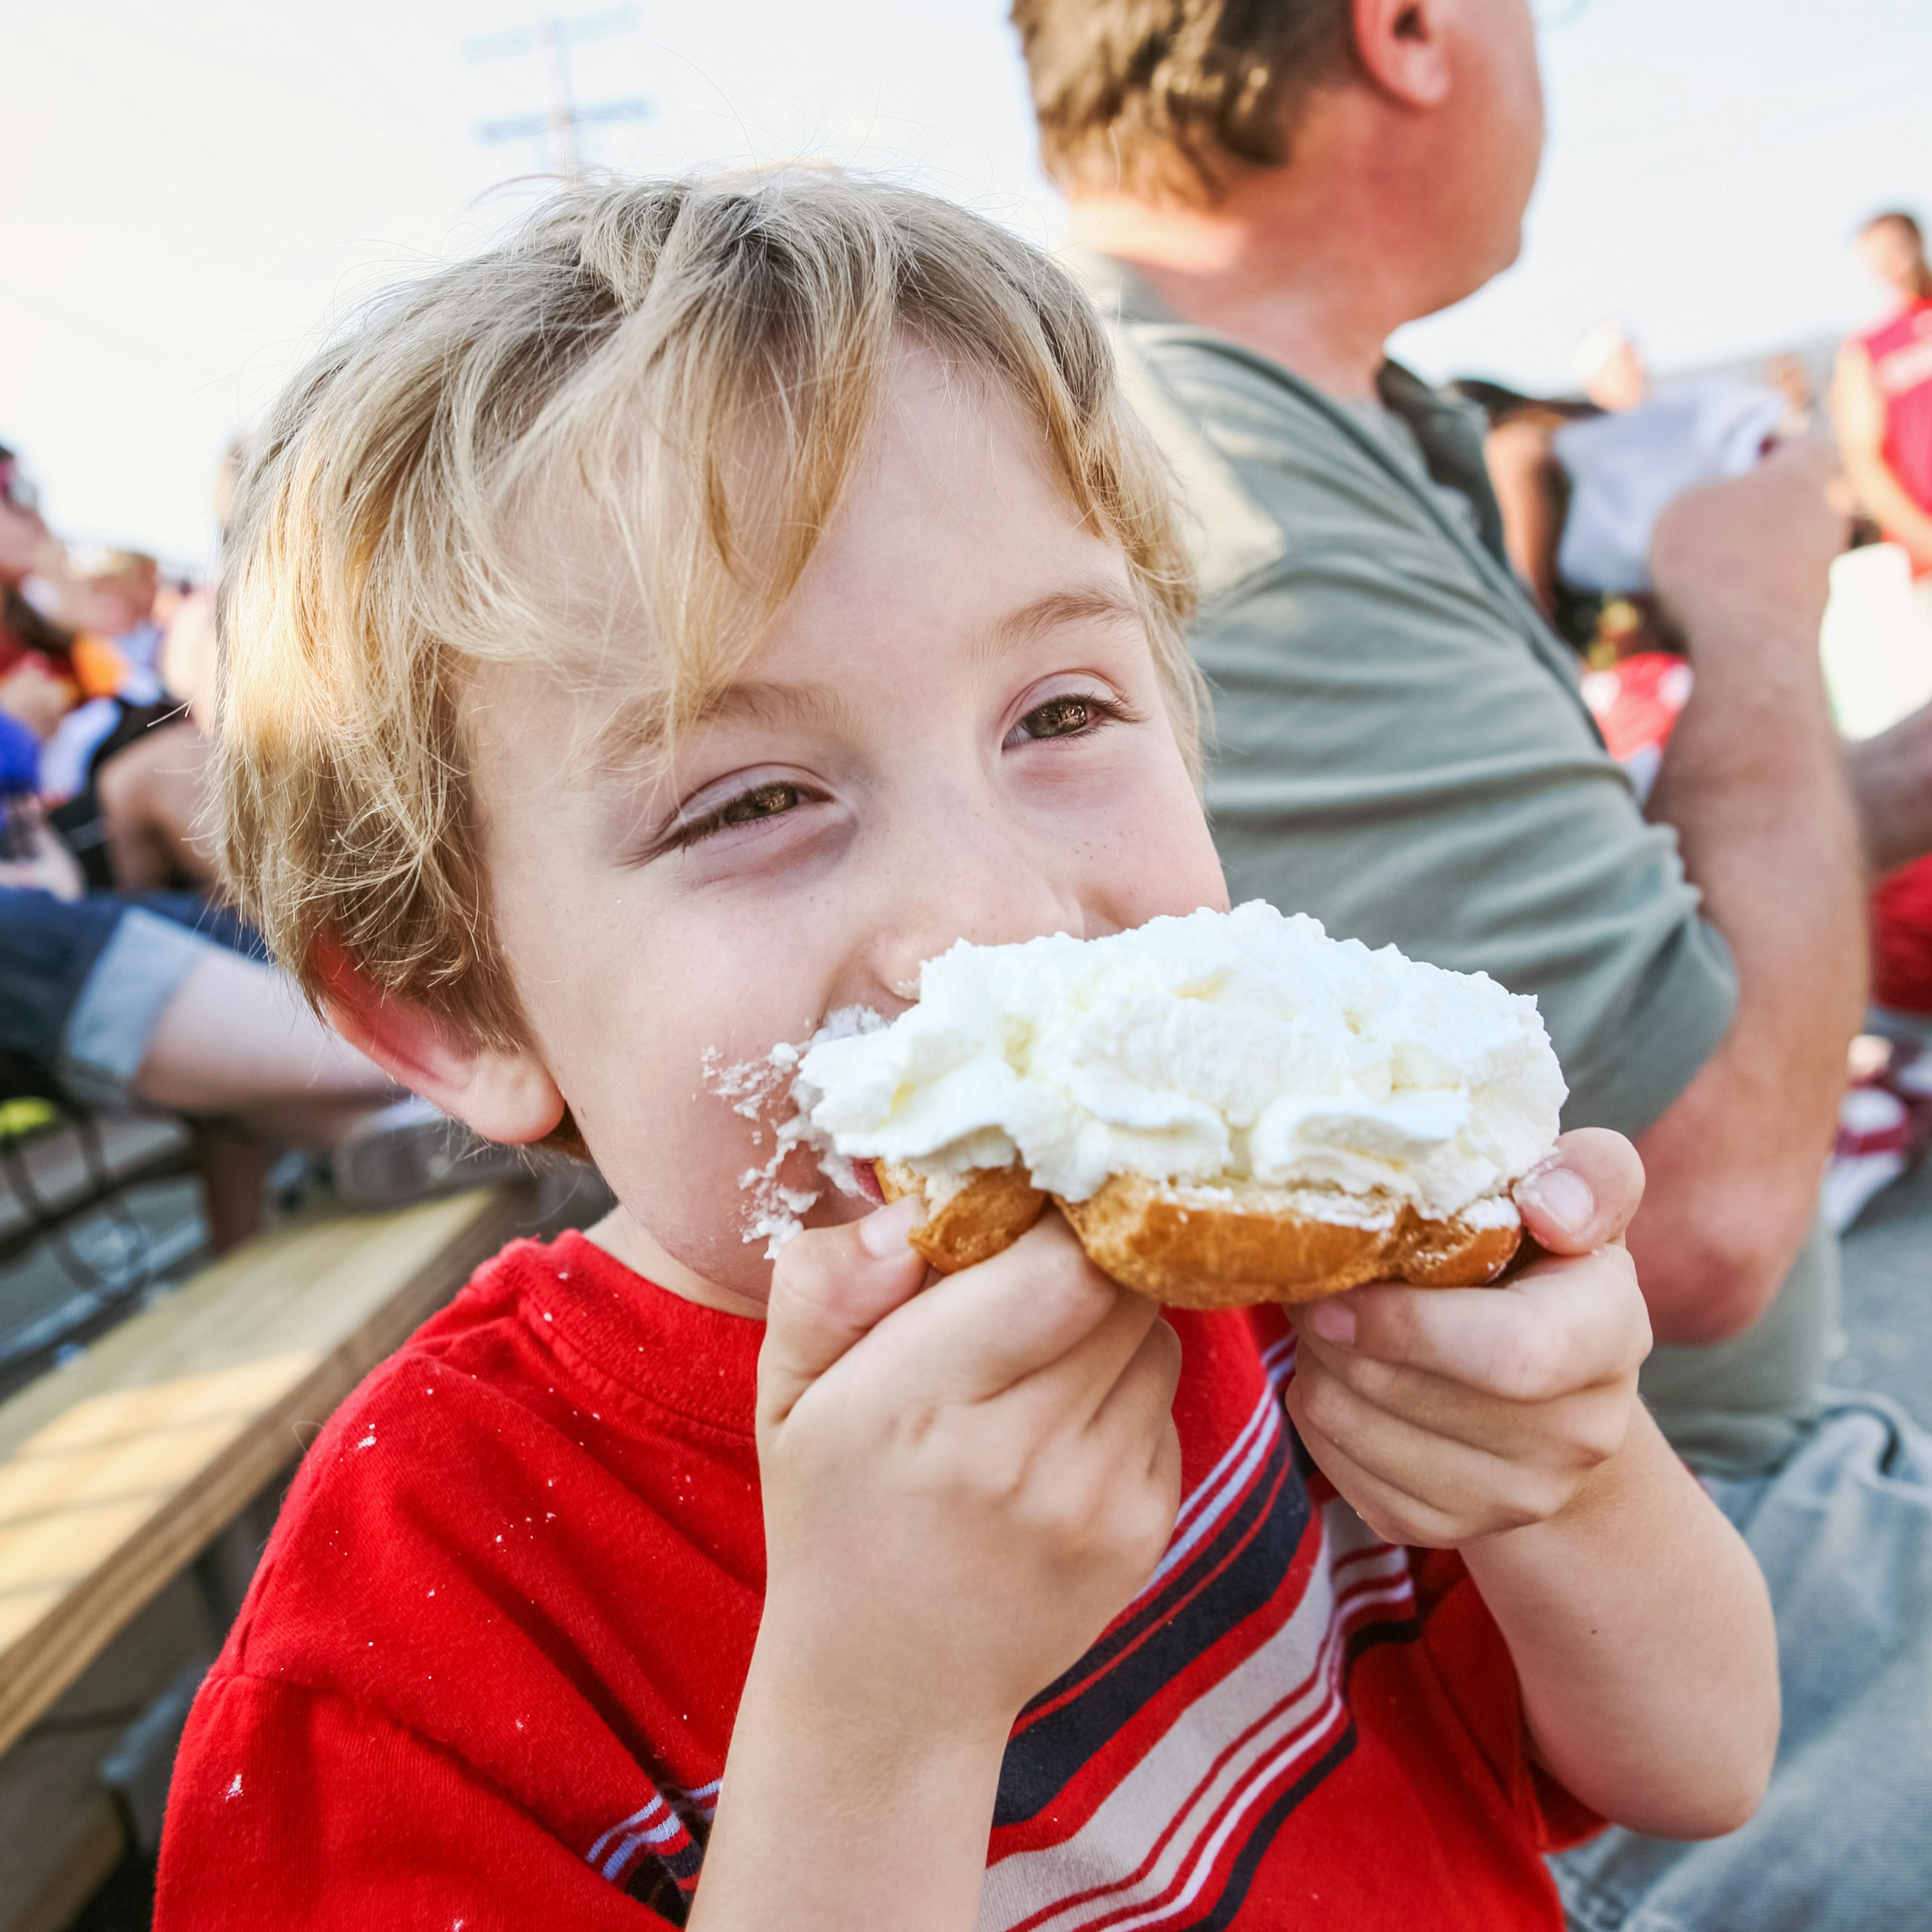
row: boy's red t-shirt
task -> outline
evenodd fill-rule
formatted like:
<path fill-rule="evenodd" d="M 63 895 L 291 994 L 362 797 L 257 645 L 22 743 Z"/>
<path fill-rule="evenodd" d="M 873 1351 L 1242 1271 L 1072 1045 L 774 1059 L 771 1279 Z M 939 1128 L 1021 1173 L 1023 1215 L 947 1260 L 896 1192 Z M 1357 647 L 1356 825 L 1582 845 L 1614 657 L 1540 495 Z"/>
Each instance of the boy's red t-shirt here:
<path fill-rule="evenodd" d="M 574 1234 L 510 1247 L 345 1402 L 307 1456 L 238 1621 L 194 1708 L 170 1795 L 156 1923 L 163 1932 L 249 1928 L 639 1928 L 685 1920 L 760 1613 L 764 1559 L 752 1415 L 760 1324 L 675 1298 Z M 1293 1343 L 1278 1311 L 1172 1316 L 1184 1347 L 1177 1408 L 1186 1502 L 1160 1569 L 1076 1669 L 1039 1695 L 1016 1724 L 998 1793 L 981 1926 L 1034 1931 L 1220 1926 L 1560 1928 L 1562 1916 L 1539 1855 L 1594 1823 L 1530 1764 L 1508 1652 L 1457 1558 L 1380 1544 L 1299 1451 L 1280 1400 Z"/>

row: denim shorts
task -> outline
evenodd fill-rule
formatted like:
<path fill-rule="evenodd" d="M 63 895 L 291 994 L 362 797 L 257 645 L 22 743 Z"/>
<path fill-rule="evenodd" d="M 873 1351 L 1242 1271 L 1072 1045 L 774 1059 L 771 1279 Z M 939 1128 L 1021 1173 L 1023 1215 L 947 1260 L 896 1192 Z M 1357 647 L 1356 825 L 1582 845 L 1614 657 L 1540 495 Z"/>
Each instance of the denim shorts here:
<path fill-rule="evenodd" d="M 1687 1845 L 1614 1830 L 1552 1861 L 1573 1932 L 1924 1932 L 1932 1927 L 1932 1436 L 1883 1399 L 1827 1389 L 1816 1430 L 1774 1474 L 1737 1479 L 1706 1478 L 1706 1487 L 1746 1537 L 1768 1582 L 1778 1631 L 1784 1719 L 1775 1770 L 1765 1802 L 1750 1823 L 1723 1839 Z"/>
<path fill-rule="evenodd" d="M 259 940 L 234 917 L 193 894 L 97 895 L 69 902 L 41 891 L 0 887 L 0 1052 L 36 1082 L 46 1082 L 76 1104 L 98 1108 L 124 1106 L 157 1023 L 190 968 L 209 950 L 220 947 L 262 957 Z"/>

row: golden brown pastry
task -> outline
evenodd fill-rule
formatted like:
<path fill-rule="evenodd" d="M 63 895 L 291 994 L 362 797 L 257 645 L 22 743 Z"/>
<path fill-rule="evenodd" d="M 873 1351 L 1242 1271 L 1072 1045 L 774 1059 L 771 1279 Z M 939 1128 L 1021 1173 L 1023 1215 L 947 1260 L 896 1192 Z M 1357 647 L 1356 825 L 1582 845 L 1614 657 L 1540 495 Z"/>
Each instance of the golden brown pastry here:
<path fill-rule="evenodd" d="M 1375 1217 L 1375 1207 L 1342 1196 L 1312 1202 L 1310 1189 L 1270 1188 L 1254 1182 L 1223 1189 L 1153 1182 L 1138 1175 L 1113 1176 L 1087 1202 L 1054 1202 L 1095 1264 L 1120 1282 L 1173 1306 L 1208 1308 L 1312 1300 L 1374 1280 L 1439 1288 L 1482 1285 L 1496 1279 L 1517 1251 L 1522 1228 L 1487 1209 L 1484 1222 L 1424 1219 L 1406 1204 L 1390 1204 L 1376 1226 L 1333 1218 L 1340 1213 Z M 998 1254 L 1034 1224 L 1051 1198 L 1017 1166 L 975 1171 L 945 1195 L 910 1238 L 914 1247 L 940 1273 L 952 1273 Z M 916 1193 L 931 1203 L 934 1190 L 911 1168 L 880 1161 L 878 1178 L 888 1201 Z"/>

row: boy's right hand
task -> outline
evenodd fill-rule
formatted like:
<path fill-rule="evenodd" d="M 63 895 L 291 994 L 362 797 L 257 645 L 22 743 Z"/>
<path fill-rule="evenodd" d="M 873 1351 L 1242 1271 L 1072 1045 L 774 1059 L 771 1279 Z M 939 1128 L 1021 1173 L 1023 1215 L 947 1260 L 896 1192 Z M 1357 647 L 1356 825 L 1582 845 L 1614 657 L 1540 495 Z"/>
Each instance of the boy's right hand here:
<path fill-rule="evenodd" d="M 1170 1537 L 1179 1503 L 1180 1452 L 1170 1411 L 1179 1369 L 1180 1343 L 1153 1302 L 1122 1289 L 1094 1267 L 1058 1216 L 1052 1214 L 999 1256 L 924 1288 L 926 1264 L 906 1243 L 918 1208 L 907 1201 L 848 1226 L 800 1234 L 784 1248 L 776 1268 L 760 1366 L 758 1428 L 769 1568 L 760 1660 L 814 1707 L 886 1730 L 1004 1737 L 1024 1702 L 1075 1663 L 1152 1572 Z"/>

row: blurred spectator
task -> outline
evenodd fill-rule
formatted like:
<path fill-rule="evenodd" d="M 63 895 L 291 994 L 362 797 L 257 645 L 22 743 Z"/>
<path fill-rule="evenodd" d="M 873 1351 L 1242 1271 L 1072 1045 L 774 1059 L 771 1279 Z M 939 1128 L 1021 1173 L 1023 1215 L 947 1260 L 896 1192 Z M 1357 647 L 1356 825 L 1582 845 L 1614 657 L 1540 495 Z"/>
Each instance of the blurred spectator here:
<path fill-rule="evenodd" d="M 153 557 L 132 550 L 68 556 L 46 529 L 34 491 L 10 452 L 0 452 L 0 1099 L 32 1093 L 85 1109 L 158 1106 L 194 1119 L 218 1246 L 242 1237 L 258 1222 L 268 1150 L 288 1143 L 331 1150 L 338 1187 L 346 1200 L 374 1206 L 523 1170 L 518 1156 L 482 1145 L 424 1104 L 410 1100 L 311 1013 L 247 931 L 211 901 L 214 856 L 200 832 L 211 746 L 200 726 L 213 693 L 212 593 L 160 574 Z M 226 497 L 232 450 L 217 492 Z"/>
<path fill-rule="evenodd" d="M 1905 548 L 1922 584 L 1932 574 L 1932 278 L 1918 223 L 1910 214 L 1892 210 L 1875 217 L 1861 232 L 1861 247 L 1868 265 L 1898 304 L 1886 321 L 1848 340 L 1840 354 L 1834 388 L 1834 412 L 1848 472 L 1858 496 L 1886 537 Z"/>
<path fill-rule="evenodd" d="M 1803 356 L 1786 352 L 1770 356 L 1765 362 L 1762 372 L 1765 382 L 1784 400 L 1786 413 L 1778 428 L 1781 436 L 1789 438 L 1808 434 L 1819 426 L 1819 400 L 1816 385 Z"/>
<path fill-rule="evenodd" d="M 1649 537 L 1663 506 L 1689 488 L 1742 473 L 1756 464 L 1788 423 L 1804 421 L 1784 390 L 1728 378 L 1700 377 L 1655 385 L 1636 342 L 1620 324 L 1606 320 L 1583 337 L 1574 364 L 1589 398 L 1586 406 L 1515 397 L 1492 385 L 1458 384 L 1460 391 L 1484 404 L 1492 419 L 1484 453 L 1504 518 L 1505 549 L 1540 607 L 1580 649 L 1610 641 L 1621 646 L 1604 657 L 1669 646 L 1670 637 L 1648 599 Z M 1631 609 L 1611 612 L 1612 636 L 1606 638 L 1600 622 L 1609 604 L 1622 601 Z"/>
<path fill-rule="evenodd" d="M 1451 385 L 1454 392 L 1484 410 L 1490 423 L 1484 443 L 1485 460 L 1502 519 L 1504 544 L 1510 563 L 1542 611 L 1565 638 L 1585 650 L 1596 637 L 1600 600 L 1572 590 L 1558 580 L 1556 560 L 1570 498 L 1569 482 L 1554 456 L 1555 436 L 1568 423 L 1600 413 L 1597 404 L 1532 397 L 1493 382 L 1467 378 Z"/>
<path fill-rule="evenodd" d="M 157 560 L 141 552 L 113 550 L 91 560 L 69 592 L 66 614 L 76 631 L 71 658 L 83 698 L 121 695 L 136 702 L 152 702 L 161 694 L 154 668 L 163 631 L 154 615 L 160 579 Z"/>
<path fill-rule="evenodd" d="M 1744 474 L 1760 461 L 1773 442 L 1788 408 L 1783 396 L 1764 386 L 1715 377 L 1694 377 L 1654 388 L 1634 343 L 1618 329 L 1616 346 L 1596 365 L 1590 392 L 1604 413 L 1563 425 L 1552 436 L 1552 454 L 1570 483 L 1570 499 L 1555 558 L 1556 573 L 1586 593 L 1624 598 L 1649 593 L 1651 536 L 1666 505 L 1698 485 Z"/>
<path fill-rule="evenodd" d="M 46 566 L 53 546 L 39 510 L 38 493 L 15 452 L 0 444 L 0 680 L 4 680 L 23 659 L 38 655 L 51 667 L 65 665 L 70 634 L 49 619 L 28 594 L 30 585 Z"/>
<path fill-rule="evenodd" d="M 40 763 L 41 792 L 62 811 L 56 823 L 82 855 L 92 883 L 103 886 L 114 882 L 104 858 L 90 864 L 89 854 L 104 839 L 92 790 L 93 777 L 106 761 L 178 707 L 164 690 L 158 669 L 164 634 L 154 615 L 160 577 L 154 559 L 143 554 L 123 550 L 82 560 L 82 568 L 67 588 L 63 612 L 76 626 L 70 663 L 82 702 L 64 716 L 43 750 Z"/>
<path fill-rule="evenodd" d="M 1621 323 L 1608 318 L 1594 325 L 1580 340 L 1573 358 L 1573 367 L 1589 401 L 1603 412 L 1616 412 L 1634 409 L 1648 400 L 1652 390 L 1649 370 L 1636 342 Z"/>
<path fill-rule="evenodd" d="M 0 797 L 38 790 L 38 746 L 55 730 L 75 694 L 68 662 L 70 637 L 50 622 L 26 595 L 27 584 L 47 558 L 52 542 L 39 512 L 38 494 L 14 452 L 0 445 Z"/>
<path fill-rule="evenodd" d="M 1903 550 L 1916 578 L 1919 620 L 1906 610 L 1903 572 L 1893 552 L 1894 622 L 1919 661 L 1899 667 L 1905 675 L 1924 674 L 1925 656 L 1932 654 L 1932 280 L 1919 224 L 1911 214 L 1894 210 L 1876 216 L 1861 232 L 1861 249 L 1868 265 L 1898 304 L 1886 321 L 1848 340 L 1840 353 L 1832 400 L 1847 472 L 1860 499 L 1886 538 Z M 1932 857 L 1888 869 L 1885 862 L 1900 855 L 1880 845 L 1873 856 L 1883 873 L 1873 897 L 1874 995 L 1882 1006 L 1909 1015 L 1932 1016 Z M 1921 813 L 1932 813 L 1932 733 L 1910 720 L 1858 749 L 1867 766 L 1888 765 L 1922 800 Z M 1873 550 L 1856 559 L 1878 586 L 1888 560 Z"/>

